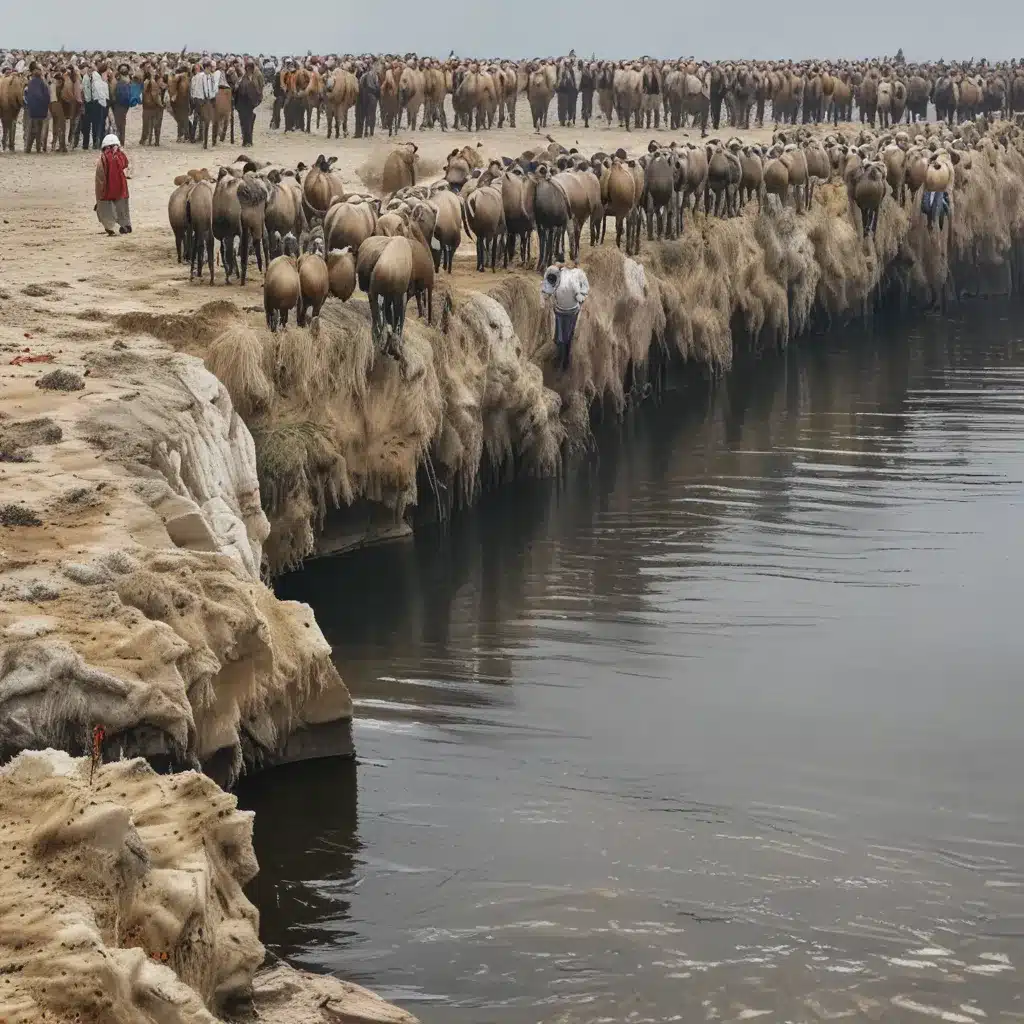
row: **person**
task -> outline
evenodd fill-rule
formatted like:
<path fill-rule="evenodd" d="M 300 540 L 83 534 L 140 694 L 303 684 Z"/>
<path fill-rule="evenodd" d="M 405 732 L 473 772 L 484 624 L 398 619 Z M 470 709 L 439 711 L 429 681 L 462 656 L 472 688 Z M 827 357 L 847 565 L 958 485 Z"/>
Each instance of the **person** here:
<path fill-rule="evenodd" d="M 34 62 L 31 66 L 31 76 L 24 92 L 25 116 L 24 140 L 26 153 L 30 153 L 34 143 L 37 152 L 43 152 L 46 127 L 50 104 L 50 87 L 42 77 L 40 66 Z"/>
<path fill-rule="evenodd" d="M 91 132 L 94 150 L 100 150 L 104 131 L 109 93 L 106 81 L 94 63 L 89 63 L 83 76 L 82 85 L 85 110 L 82 128 L 82 148 L 87 151 Z"/>
<path fill-rule="evenodd" d="M 96 165 L 95 179 L 96 213 L 108 236 L 113 236 L 117 225 L 121 234 L 130 234 L 132 230 L 130 218 L 128 181 L 128 159 L 116 134 L 110 134 L 102 139 L 102 153 Z"/>
<path fill-rule="evenodd" d="M 945 219 L 951 216 L 951 204 L 948 192 L 927 192 L 923 193 L 921 206 L 922 212 L 926 217 L 929 231 L 933 230 L 937 218 L 940 232 L 943 230 Z"/>
<path fill-rule="evenodd" d="M 545 271 L 541 287 L 542 297 L 554 297 L 555 339 L 558 368 L 565 372 L 569 369 L 572 343 L 580 310 L 589 293 L 589 280 L 581 268 L 571 268 L 558 264 L 551 266 Z"/>
<path fill-rule="evenodd" d="M 286 76 L 290 74 L 290 62 L 283 62 L 281 67 L 275 71 L 273 82 L 273 89 L 274 101 L 270 128 L 275 131 L 281 127 L 281 118 L 286 98 Z"/>
<path fill-rule="evenodd" d="M 190 123 L 190 140 L 195 143 L 197 130 L 199 126 L 207 89 L 207 76 L 202 64 L 196 64 L 189 88 L 191 118 Z"/>
<path fill-rule="evenodd" d="M 256 79 L 254 62 L 250 59 L 246 59 L 244 74 L 237 84 L 235 91 L 235 107 L 238 113 L 241 131 L 243 148 L 253 146 L 253 133 L 255 118 L 255 110 L 259 106 L 262 96 L 262 91 L 259 87 Z"/>
<path fill-rule="evenodd" d="M 112 96 L 110 100 L 116 131 L 123 148 L 125 143 L 126 121 L 127 114 L 131 105 L 132 95 L 129 65 L 121 64 L 118 68 Z"/>
<path fill-rule="evenodd" d="M 73 149 L 78 148 L 82 138 L 83 124 L 85 120 L 85 112 L 82 75 L 83 63 L 80 58 L 77 67 L 72 66 L 73 91 L 74 95 L 73 106 L 73 124 L 70 141 Z"/>

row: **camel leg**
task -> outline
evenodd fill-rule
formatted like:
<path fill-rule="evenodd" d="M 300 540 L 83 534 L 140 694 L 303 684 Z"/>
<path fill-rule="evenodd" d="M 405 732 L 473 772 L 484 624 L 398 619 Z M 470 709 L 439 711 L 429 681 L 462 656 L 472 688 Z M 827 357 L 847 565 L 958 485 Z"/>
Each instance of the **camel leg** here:
<path fill-rule="evenodd" d="M 209 264 L 210 278 L 210 283 L 213 287 L 215 276 L 214 251 L 215 240 L 211 232 L 211 234 L 206 241 L 207 252 L 207 256 Z"/>
<path fill-rule="evenodd" d="M 241 286 L 245 287 L 247 272 L 249 255 L 250 231 L 244 224 L 241 229 L 240 238 L 240 264 L 239 273 Z"/>

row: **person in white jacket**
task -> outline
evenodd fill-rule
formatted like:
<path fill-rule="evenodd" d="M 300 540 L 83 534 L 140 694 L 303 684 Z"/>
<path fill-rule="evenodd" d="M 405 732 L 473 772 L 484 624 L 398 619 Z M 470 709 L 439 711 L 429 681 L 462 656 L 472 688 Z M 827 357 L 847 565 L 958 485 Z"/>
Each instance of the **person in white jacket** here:
<path fill-rule="evenodd" d="M 210 102 L 216 97 L 217 84 L 216 79 L 212 72 L 212 61 L 207 59 L 203 65 L 199 65 L 191 80 L 189 89 L 191 114 L 190 127 L 190 138 L 194 142 L 196 138 L 196 133 L 202 121 L 202 109 L 205 103 Z"/>
<path fill-rule="evenodd" d="M 101 142 L 104 135 L 109 99 L 109 90 L 106 79 L 101 75 L 95 64 L 89 62 L 82 76 L 82 91 L 84 107 L 84 114 L 81 129 L 83 150 L 88 150 L 91 132 L 93 141 L 93 149 L 98 151 L 101 147 Z"/>
<path fill-rule="evenodd" d="M 542 298 L 553 298 L 555 321 L 555 342 L 558 360 L 557 365 L 563 372 L 569 369 L 572 343 L 580 311 L 589 293 L 589 283 L 586 273 L 580 268 L 570 268 L 560 264 L 548 267 L 544 274 L 541 287 Z"/>

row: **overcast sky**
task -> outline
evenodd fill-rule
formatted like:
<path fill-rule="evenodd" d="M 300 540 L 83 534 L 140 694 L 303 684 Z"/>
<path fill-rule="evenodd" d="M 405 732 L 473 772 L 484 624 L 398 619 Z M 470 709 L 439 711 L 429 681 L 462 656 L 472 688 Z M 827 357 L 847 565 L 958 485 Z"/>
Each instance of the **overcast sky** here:
<path fill-rule="evenodd" d="M 862 57 L 894 52 L 902 46 L 908 59 L 1005 58 L 1024 55 L 1024 2 L 1004 0 L 976 7 L 958 0 L 939 0 L 929 5 L 873 0 L 852 4 L 821 3 L 786 6 L 743 0 L 682 5 L 676 0 L 648 0 L 640 5 L 604 1 L 555 4 L 549 0 L 445 5 L 425 0 L 389 0 L 385 3 L 288 5 L 275 0 L 242 0 L 201 4 L 195 9 L 172 3 L 103 7 L 67 0 L 6 4 L 1 45 L 32 48 L 176 50 L 181 49 L 262 53 L 405 52 L 446 56 L 451 49 L 461 55 L 517 57 L 568 53 L 603 57 L 696 55 L 703 58 Z"/>

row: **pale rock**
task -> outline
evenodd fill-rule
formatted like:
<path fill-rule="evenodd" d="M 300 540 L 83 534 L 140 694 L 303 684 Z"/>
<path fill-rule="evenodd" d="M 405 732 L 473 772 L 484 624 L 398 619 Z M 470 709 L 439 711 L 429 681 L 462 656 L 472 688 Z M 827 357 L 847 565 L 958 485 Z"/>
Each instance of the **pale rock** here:
<path fill-rule="evenodd" d="M 351 718 L 351 698 L 331 662 L 331 650 L 307 605 L 278 601 L 261 579 L 262 546 L 270 527 L 261 507 L 253 441 L 222 384 L 192 356 L 156 351 L 135 372 L 130 398 L 105 384 L 115 371 L 98 372 L 84 397 L 45 394 L 47 416 L 61 427 L 62 441 L 35 448 L 33 461 L 5 467 L 11 485 L 41 517 L 43 526 L 5 531 L 0 577 L 0 758 L 24 749 L 57 746 L 81 755 L 91 749 L 94 725 L 104 728 L 106 754 L 161 756 L 180 767 L 197 766 L 226 752 L 229 782 L 250 761 L 271 760 L 285 750 L 289 733 L 304 726 Z"/>
<path fill-rule="evenodd" d="M 200 773 L 159 776 L 141 759 L 92 767 L 88 759 L 74 759 L 62 750 L 24 752 L 0 770 L 0 820 L 6 857 L 0 862 L 0 912 L 5 940 L 0 944 L 0 1019 L 29 1024 L 50 1020 L 159 1021 L 163 1024 L 213 1024 L 247 1005 L 247 1018 L 283 1024 L 329 1019 L 361 1024 L 415 1024 L 415 1018 L 359 987 L 297 971 L 283 964 L 260 973 L 265 953 L 258 937 L 258 913 L 242 890 L 258 871 L 252 847 L 252 813 L 237 810 L 236 799 Z"/>

